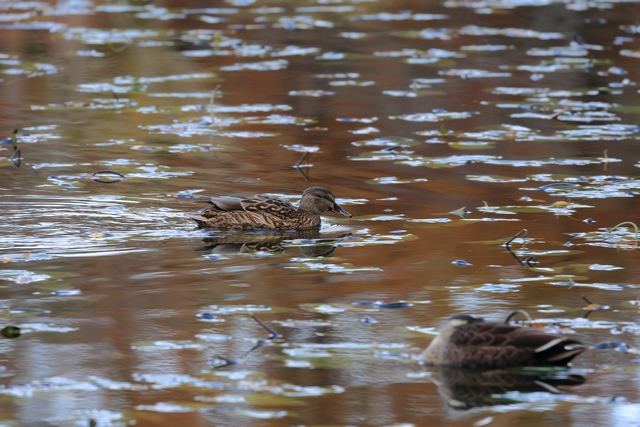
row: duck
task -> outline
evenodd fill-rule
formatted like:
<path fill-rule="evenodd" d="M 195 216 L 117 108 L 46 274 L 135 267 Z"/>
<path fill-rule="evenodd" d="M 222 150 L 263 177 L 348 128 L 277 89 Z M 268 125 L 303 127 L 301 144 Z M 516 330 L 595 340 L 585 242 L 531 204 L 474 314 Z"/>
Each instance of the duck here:
<path fill-rule="evenodd" d="M 486 321 L 482 318 L 464 314 L 458 314 L 449 318 L 439 329 L 439 334 L 420 355 L 421 362 L 426 365 L 449 366 L 484 369 L 489 368 L 506 368 L 524 366 L 565 366 L 575 357 L 585 350 L 585 346 L 577 340 L 558 334 L 547 333 L 540 329 L 518 326 L 503 322 Z"/>
<path fill-rule="evenodd" d="M 303 230 L 317 228 L 321 225 L 320 215 L 327 212 L 331 212 L 351 218 L 353 216 L 337 204 L 334 196 L 327 188 L 316 186 L 305 189 L 297 207 L 285 200 L 273 197 L 258 195 L 246 198 L 229 196 L 211 197 L 206 201 L 212 205 L 197 215 L 187 215 L 201 227 L 250 230 L 255 229 L 280 230 Z"/>

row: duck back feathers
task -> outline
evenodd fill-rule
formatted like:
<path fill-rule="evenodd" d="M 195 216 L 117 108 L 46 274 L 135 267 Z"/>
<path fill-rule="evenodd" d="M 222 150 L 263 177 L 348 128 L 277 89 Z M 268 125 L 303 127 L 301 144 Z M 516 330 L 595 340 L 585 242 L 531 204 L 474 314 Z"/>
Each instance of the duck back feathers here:
<path fill-rule="evenodd" d="M 466 315 L 452 316 L 442 327 L 439 336 L 434 339 L 421 356 L 425 364 L 482 368 L 501 368 L 519 366 L 565 365 L 585 349 L 579 341 L 565 336 L 547 333 L 538 329 L 516 326 L 501 322 L 487 322 L 482 319 Z"/>

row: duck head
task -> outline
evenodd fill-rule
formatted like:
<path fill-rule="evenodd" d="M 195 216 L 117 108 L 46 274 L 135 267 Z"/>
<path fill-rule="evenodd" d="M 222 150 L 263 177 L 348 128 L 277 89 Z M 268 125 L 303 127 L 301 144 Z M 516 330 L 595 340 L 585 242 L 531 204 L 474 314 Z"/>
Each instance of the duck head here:
<path fill-rule="evenodd" d="M 476 318 L 472 316 L 464 314 L 458 314 L 449 318 L 439 329 L 439 334 L 434 338 L 426 349 L 421 353 L 420 357 L 426 364 L 433 365 L 439 365 L 443 363 L 441 353 L 443 349 L 447 344 L 451 337 L 457 330 L 460 327 L 477 322 L 482 322 L 483 318 Z"/>
<path fill-rule="evenodd" d="M 343 209 L 336 203 L 334 195 L 327 189 L 323 187 L 315 186 L 305 190 L 301 198 L 298 208 L 300 210 L 313 215 L 319 215 L 330 211 L 350 218 L 352 215 Z"/>

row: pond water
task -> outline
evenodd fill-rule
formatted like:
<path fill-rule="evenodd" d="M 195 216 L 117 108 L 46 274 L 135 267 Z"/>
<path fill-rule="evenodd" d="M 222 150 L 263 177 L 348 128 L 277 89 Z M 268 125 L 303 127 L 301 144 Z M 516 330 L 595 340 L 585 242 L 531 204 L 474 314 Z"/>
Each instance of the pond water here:
<path fill-rule="evenodd" d="M 2 326 L 19 326 L 21 336 L 0 341 L 0 426 L 377 426 L 638 425 L 640 414 L 640 303 L 637 234 L 640 154 L 639 149 L 640 3 L 631 1 L 367 0 L 119 2 L 70 0 L 0 2 L 0 169 Z M 593 348 L 576 358 L 570 372 L 544 373 L 552 379 L 583 378 L 559 387 L 506 386 L 420 366 L 416 358 L 444 319 L 459 312 L 502 321 L 514 310 L 526 310 L 536 323 L 570 333 Z M 307 186 L 327 186 L 354 218 L 326 216 L 319 235 L 201 230 L 186 216 L 203 208 L 197 196 L 271 193 L 296 203 Z"/>

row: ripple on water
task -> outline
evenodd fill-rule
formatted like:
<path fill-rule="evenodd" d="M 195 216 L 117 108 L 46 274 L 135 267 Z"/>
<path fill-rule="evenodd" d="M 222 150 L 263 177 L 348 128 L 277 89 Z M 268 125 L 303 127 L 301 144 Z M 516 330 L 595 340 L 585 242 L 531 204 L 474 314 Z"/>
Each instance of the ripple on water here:
<path fill-rule="evenodd" d="M 184 213 L 150 206 L 160 204 L 158 199 L 138 200 L 107 196 L 95 197 L 81 197 L 73 196 L 57 197 L 27 196 L 15 201 L 3 201 L 5 225 L 0 236 L 0 255 L 5 262 L 26 262 L 65 257 L 78 257 L 107 256 L 148 251 L 153 249 L 130 246 L 128 242 L 143 236 L 147 239 L 159 241 L 171 238 L 187 231 L 188 224 L 183 219 Z M 43 275 L 20 270 L 13 270 L 4 274 L 4 279 L 24 283 L 49 279 Z M 33 218 L 40 218 L 35 223 Z"/>

